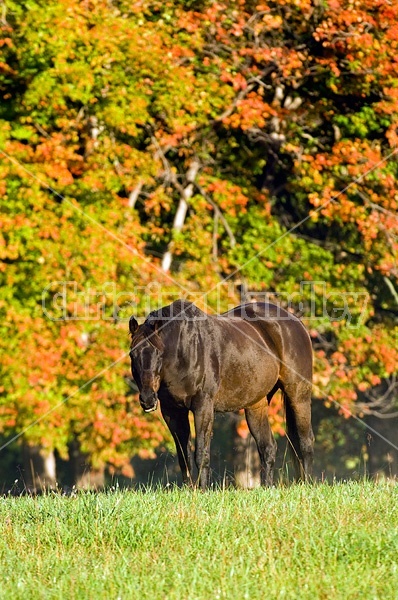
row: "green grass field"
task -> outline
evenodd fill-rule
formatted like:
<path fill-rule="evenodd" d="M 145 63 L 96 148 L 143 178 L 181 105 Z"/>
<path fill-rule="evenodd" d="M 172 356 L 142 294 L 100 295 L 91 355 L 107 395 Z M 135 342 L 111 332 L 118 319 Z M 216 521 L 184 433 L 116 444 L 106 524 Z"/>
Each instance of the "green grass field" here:
<path fill-rule="evenodd" d="M 44 496 L 0 499 L 1 534 L 0 539 L 0 597 L 10 599 L 60 598 L 163 599 L 223 599 L 323 598 L 398 599 L 398 485 L 394 483 L 349 482 L 344 484 L 282 487 L 249 491 L 221 490 L 203 493 L 189 490 L 114 491 L 100 494 L 83 492 L 74 497 L 63 497 L 57 493 Z"/>

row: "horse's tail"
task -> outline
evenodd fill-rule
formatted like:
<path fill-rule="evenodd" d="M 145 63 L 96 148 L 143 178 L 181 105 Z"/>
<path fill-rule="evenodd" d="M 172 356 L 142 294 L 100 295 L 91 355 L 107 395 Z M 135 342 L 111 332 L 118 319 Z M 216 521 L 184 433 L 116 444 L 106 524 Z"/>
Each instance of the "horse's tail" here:
<path fill-rule="evenodd" d="M 303 469 L 302 462 L 303 458 L 300 446 L 300 440 L 297 425 L 296 416 L 291 406 L 290 399 L 286 392 L 282 390 L 283 399 L 285 411 L 287 443 L 294 467 L 297 479 L 303 476 Z"/>

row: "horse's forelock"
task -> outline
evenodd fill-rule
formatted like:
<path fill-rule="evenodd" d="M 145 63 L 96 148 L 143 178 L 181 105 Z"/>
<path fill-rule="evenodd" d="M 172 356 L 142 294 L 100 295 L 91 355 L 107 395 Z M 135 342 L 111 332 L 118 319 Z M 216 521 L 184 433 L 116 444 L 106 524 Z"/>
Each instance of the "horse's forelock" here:
<path fill-rule="evenodd" d="M 160 337 L 156 331 L 146 324 L 145 323 L 139 327 L 136 333 L 132 334 L 131 345 L 130 347 L 132 348 L 139 344 L 141 341 L 146 340 L 155 348 L 162 352 L 164 349 L 164 345 Z"/>

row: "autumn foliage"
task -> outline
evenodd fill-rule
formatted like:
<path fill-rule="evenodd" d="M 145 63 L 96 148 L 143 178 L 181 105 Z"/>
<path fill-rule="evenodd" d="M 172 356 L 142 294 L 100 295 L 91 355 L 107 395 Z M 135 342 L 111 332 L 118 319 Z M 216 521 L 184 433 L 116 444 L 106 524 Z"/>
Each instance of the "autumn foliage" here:
<path fill-rule="evenodd" d="M 148 306 L 138 290 L 154 282 L 161 288 L 165 303 L 179 295 L 205 293 L 209 311 L 241 300 L 222 282 L 229 277 L 259 294 L 265 292 L 285 303 L 293 295 L 292 308 L 303 315 L 314 342 L 316 372 L 314 395 L 328 403 L 338 402 L 344 415 L 384 409 L 366 395 L 394 379 L 398 356 L 397 313 L 397 254 L 398 0 L 304 0 L 209 2 L 94 0 L 7 1 L 2 8 L 0 51 L 0 191 L 2 200 L 0 246 L 0 347 L 1 351 L 0 432 L 58 451 L 65 457 L 71 440 L 76 438 L 95 464 L 109 464 L 128 473 L 128 459 L 137 451 L 151 453 L 164 439 L 165 431 L 157 418 L 143 417 L 126 381 L 129 366 L 127 326 L 120 318 L 133 311 L 142 316 Z M 173 221 L 193 161 L 199 164 L 183 230 L 173 231 Z M 173 253 L 172 272 L 162 272 L 160 260 L 168 247 Z M 277 404 L 271 410 L 276 430 L 280 432 L 283 418 Z M 66 312 L 53 304 L 54 294 L 66 294 Z M 333 318 L 342 302 L 350 309 L 343 319 Z M 114 293 L 127 293 L 114 315 Z M 43 293 L 50 305 L 52 320 L 43 313 Z M 88 310 L 84 298 L 94 293 Z M 159 288 L 144 295 L 155 298 Z M 77 282 L 65 289 L 60 282 Z"/>

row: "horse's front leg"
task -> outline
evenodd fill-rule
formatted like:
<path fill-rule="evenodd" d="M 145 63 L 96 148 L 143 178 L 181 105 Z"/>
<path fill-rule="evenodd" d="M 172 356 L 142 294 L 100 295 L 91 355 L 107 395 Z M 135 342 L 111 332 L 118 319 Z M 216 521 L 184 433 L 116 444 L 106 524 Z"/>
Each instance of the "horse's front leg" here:
<path fill-rule="evenodd" d="M 166 402 L 160 402 L 162 415 L 173 437 L 176 447 L 177 455 L 182 475 L 183 483 L 187 485 L 192 483 L 191 472 L 192 472 L 191 463 L 190 432 L 190 427 L 188 415 L 188 409 L 173 406 Z"/>
<path fill-rule="evenodd" d="M 209 483 L 210 461 L 210 445 L 212 433 L 214 417 L 214 410 L 213 403 L 209 397 L 205 395 L 201 395 L 196 397 L 191 406 L 194 414 L 194 420 L 196 436 L 195 455 L 195 460 L 198 471 L 198 479 L 201 489 L 205 490 Z"/>

